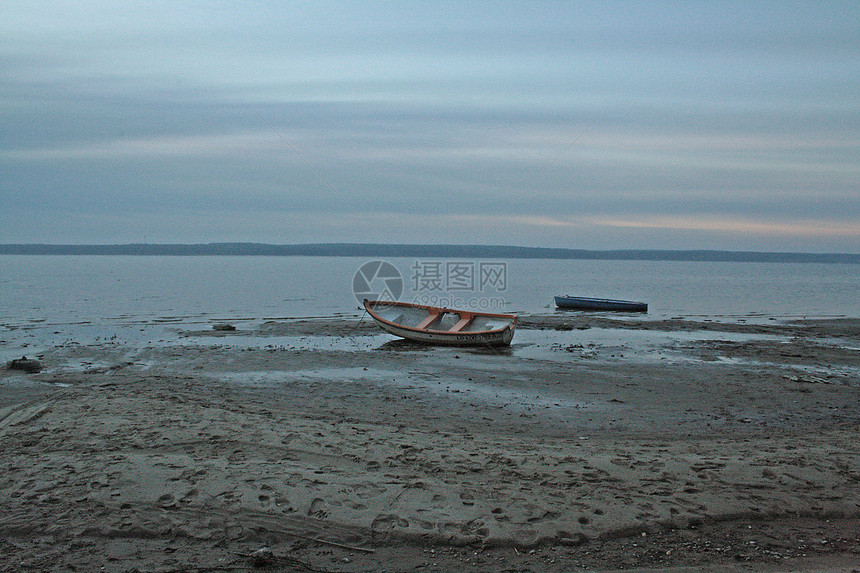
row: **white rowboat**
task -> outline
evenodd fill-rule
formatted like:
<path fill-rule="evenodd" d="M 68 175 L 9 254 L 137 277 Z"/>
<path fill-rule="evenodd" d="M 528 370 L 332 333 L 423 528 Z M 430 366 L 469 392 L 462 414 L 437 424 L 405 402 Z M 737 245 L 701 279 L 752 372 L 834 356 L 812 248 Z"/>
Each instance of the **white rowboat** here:
<path fill-rule="evenodd" d="M 440 345 L 465 346 L 502 346 L 509 345 L 513 337 L 517 321 L 516 315 L 459 310 L 401 302 L 364 300 L 364 306 L 368 313 L 382 329 L 397 336 L 417 342 Z"/>

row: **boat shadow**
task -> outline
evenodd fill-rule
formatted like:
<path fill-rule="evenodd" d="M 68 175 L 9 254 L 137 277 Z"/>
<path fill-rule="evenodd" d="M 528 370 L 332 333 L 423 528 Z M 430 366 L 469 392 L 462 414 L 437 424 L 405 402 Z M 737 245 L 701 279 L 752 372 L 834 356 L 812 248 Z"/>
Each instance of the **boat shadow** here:
<path fill-rule="evenodd" d="M 431 350 L 452 351 L 463 353 L 478 355 L 495 355 L 508 356 L 512 355 L 512 350 L 510 346 L 495 346 L 491 345 L 481 346 L 469 346 L 437 345 L 402 339 L 398 339 L 384 343 L 375 349 L 378 350 L 396 352 L 427 351 Z"/>
<path fill-rule="evenodd" d="M 377 347 L 376 350 L 403 352 L 426 350 L 435 348 L 431 345 L 412 341 L 404 339 L 398 339 L 396 340 L 388 341 Z"/>

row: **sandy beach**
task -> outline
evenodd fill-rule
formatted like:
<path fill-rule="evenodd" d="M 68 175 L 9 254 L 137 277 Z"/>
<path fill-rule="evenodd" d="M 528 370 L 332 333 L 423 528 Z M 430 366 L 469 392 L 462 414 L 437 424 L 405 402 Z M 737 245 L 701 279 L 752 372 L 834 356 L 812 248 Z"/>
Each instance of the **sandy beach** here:
<path fill-rule="evenodd" d="M 773 321 L 757 324 L 550 314 L 523 317 L 510 350 L 474 350 L 417 346 L 381 333 L 369 320 L 297 319 L 235 324 L 237 331 L 175 329 L 166 339 L 131 343 L 107 337 L 91 344 L 69 341 L 29 353 L 44 366 L 38 374 L 0 368 L 0 567 L 4 571 L 387 571 L 860 571 L 860 319 Z M 4 344 L 18 333 L 0 332 Z"/>

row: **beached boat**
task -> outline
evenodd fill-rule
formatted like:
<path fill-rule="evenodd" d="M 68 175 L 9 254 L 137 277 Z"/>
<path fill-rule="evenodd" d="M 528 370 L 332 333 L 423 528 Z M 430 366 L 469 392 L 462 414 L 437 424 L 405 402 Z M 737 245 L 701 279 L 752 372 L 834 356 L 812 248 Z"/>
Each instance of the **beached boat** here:
<path fill-rule="evenodd" d="M 648 307 L 647 303 L 632 301 L 585 297 L 563 296 L 555 296 L 555 303 L 558 308 L 562 309 L 581 310 L 604 311 L 643 312 L 647 312 Z"/>
<path fill-rule="evenodd" d="M 509 345 L 513 337 L 517 319 L 516 315 L 459 310 L 400 302 L 364 300 L 364 306 L 368 313 L 382 329 L 397 336 L 414 341 L 439 345 L 468 346 L 500 346 Z"/>

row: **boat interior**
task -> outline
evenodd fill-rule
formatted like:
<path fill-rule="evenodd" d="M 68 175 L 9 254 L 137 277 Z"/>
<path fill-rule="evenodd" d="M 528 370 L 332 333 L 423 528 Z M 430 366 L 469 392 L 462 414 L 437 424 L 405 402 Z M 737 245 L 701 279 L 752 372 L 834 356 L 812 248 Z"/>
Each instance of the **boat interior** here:
<path fill-rule="evenodd" d="M 390 322 L 417 329 L 447 332 L 477 332 L 500 329 L 511 323 L 506 319 L 476 315 L 469 313 L 459 313 L 455 311 L 447 312 L 431 312 L 427 309 L 395 306 L 378 306 L 373 309 L 380 317 Z"/>

